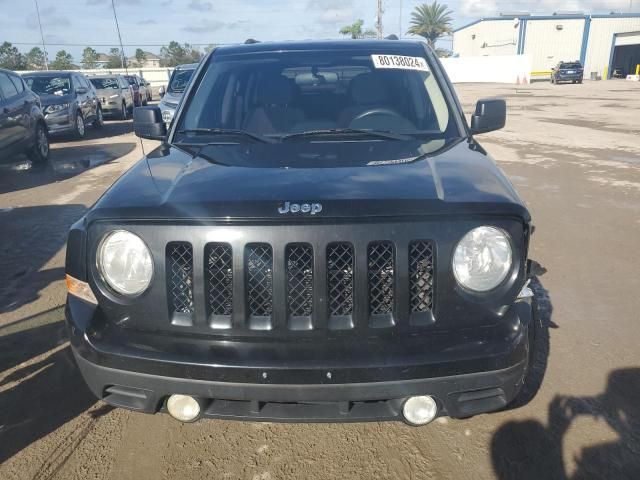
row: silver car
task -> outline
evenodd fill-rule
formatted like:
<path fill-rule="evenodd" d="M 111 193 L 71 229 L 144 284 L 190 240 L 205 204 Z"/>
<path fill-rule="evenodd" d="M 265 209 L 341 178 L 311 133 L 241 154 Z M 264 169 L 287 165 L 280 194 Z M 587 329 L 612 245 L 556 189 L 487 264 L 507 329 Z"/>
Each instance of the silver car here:
<path fill-rule="evenodd" d="M 87 78 L 93 84 L 101 103 L 104 116 L 111 116 L 123 119 L 128 118 L 129 113 L 132 113 L 134 106 L 134 101 L 132 91 L 128 82 L 122 75 L 116 74 L 111 75 L 103 75 L 91 76 Z"/>
<path fill-rule="evenodd" d="M 159 105 L 162 115 L 163 120 L 168 124 L 170 123 L 178 105 L 182 98 L 184 92 L 190 81 L 192 76 L 198 65 L 196 62 L 192 64 L 185 64 L 176 66 L 171 76 L 167 90 Z"/>

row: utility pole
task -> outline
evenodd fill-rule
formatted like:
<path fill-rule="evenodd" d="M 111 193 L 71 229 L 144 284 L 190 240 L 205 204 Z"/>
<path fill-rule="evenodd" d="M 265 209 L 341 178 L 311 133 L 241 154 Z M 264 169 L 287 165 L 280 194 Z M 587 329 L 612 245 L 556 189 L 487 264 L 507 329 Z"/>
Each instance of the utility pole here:
<path fill-rule="evenodd" d="M 44 38 L 42 26 L 40 16 L 38 2 L 37 0 L 34 0 L 36 7 L 37 16 L 38 20 L 39 28 L 41 34 L 42 46 L 43 46 L 44 58 L 45 69 L 48 71 L 48 65 L 47 52 Z"/>
<path fill-rule="evenodd" d="M 382 0 L 377 0 L 377 16 L 376 27 L 378 38 L 381 39 L 383 34 L 382 21 L 383 8 L 382 7 Z"/>
<path fill-rule="evenodd" d="M 123 45 L 120 31 L 117 16 L 114 0 L 111 0 L 114 17 L 120 44 L 121 60 L 122 69 L 123 67 L 128 75 L 128 68 L 125 62 L 125 57 Z"/>
<path fill-rule="evenodd" d="M 403 34 L 402 27 L 402 3 L 403 3 L 402 0 L 400 0 L 399 9 L 400 9 L 399 18 L 399 31 L 398 38 L 401 39 Z"/>

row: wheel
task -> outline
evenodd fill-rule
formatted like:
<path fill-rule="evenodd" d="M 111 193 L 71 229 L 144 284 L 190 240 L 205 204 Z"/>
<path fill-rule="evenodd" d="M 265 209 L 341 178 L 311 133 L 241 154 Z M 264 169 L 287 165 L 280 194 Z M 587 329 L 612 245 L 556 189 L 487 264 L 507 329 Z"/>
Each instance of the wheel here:
<path fill-rule="evenodd" d="M 142 100 L 142 106 L 147 106 L 148 103 L 148 99 L 146 98 L 146 94 L 144 100 Z"/>
<path fill-rule="evenodd" d="M 120 118 L 123 120 L 126 120 L 128 116 L 128 107 L 127 107 L 125 102 L 123 102 L 121 106 Z"/>
<path fill-rule="evenodd" d="M 48 159 L 50 150 L 48 132 L 46 126 L 41 122 L 37 124 L 35 134 L 35 143 L 27 153 L 28 158 L 35 164 L 39 164 L 46 163 Z"/>
<path fill-rule="evenodd" d="M 81 113 L 77 112 L 75 121 L 74 130 L 74 136 L 79 139 L 85 138 L 84 137 L 86 132 L 85 123 Z"/>
<path fill-rule="evenodd" d="M 552 75 L 550 80 L 551 84 L 554 84 L 555 83 L 554 78 Z"/>
<path fill-rule="evenodd" d="M 97 129 L 100 129 L 104 127 L 104 119 L 102 110 L 100 106 L 98 106 L 96 114 L 96 118 L 93 123 L 93 127 Z"/>
<path fill-rule="evenodd" d="M 583 80 L 581 79 L 577 81 L 578 84 L 582 84 L 583 82 Z"/>

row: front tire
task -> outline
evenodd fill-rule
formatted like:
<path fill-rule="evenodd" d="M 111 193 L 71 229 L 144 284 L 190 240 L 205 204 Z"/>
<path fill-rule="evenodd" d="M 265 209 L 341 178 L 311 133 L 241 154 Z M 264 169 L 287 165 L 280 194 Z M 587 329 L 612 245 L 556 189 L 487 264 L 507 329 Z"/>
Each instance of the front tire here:
<path fill-rule="evenodd" d="M 100 106 L 98 106 L 96 113 L 96 118 L 93 123 L 94 128 L 98 129 L 102 129 L 104 126 L 104 119 L 102 110 Z"/>
<path fill-rule="evenodd" d="M 28 158 L 35 164 L 43 164 L 48 161 L 50 150 L 48 131 L 45 125 L 41 122 L 39 122 L 36 127 L 34 144 L 27 153 Z"/>
<path fill-rule="evenodd" d="M 84 120 L 81 113 L 77 111 L 76 116 L 74 128 L 74 135 L 77 139 L 81 139 L 85 137 L 86 131 L 86 126 Z"/>

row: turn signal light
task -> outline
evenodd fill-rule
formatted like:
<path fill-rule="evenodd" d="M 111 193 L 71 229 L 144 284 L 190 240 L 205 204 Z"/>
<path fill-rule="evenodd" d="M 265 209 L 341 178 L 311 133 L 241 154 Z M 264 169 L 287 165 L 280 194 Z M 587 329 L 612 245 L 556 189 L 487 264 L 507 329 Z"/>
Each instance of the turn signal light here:
<path fill-rule="evenodd" d="M 81 299 L 93 304 L 98 304 L 97 300 L 90 287 L 88 283 L 79 280 L 67 274 L 66 277 L 66 282 L 68 293 L 73 295 Z"/>

